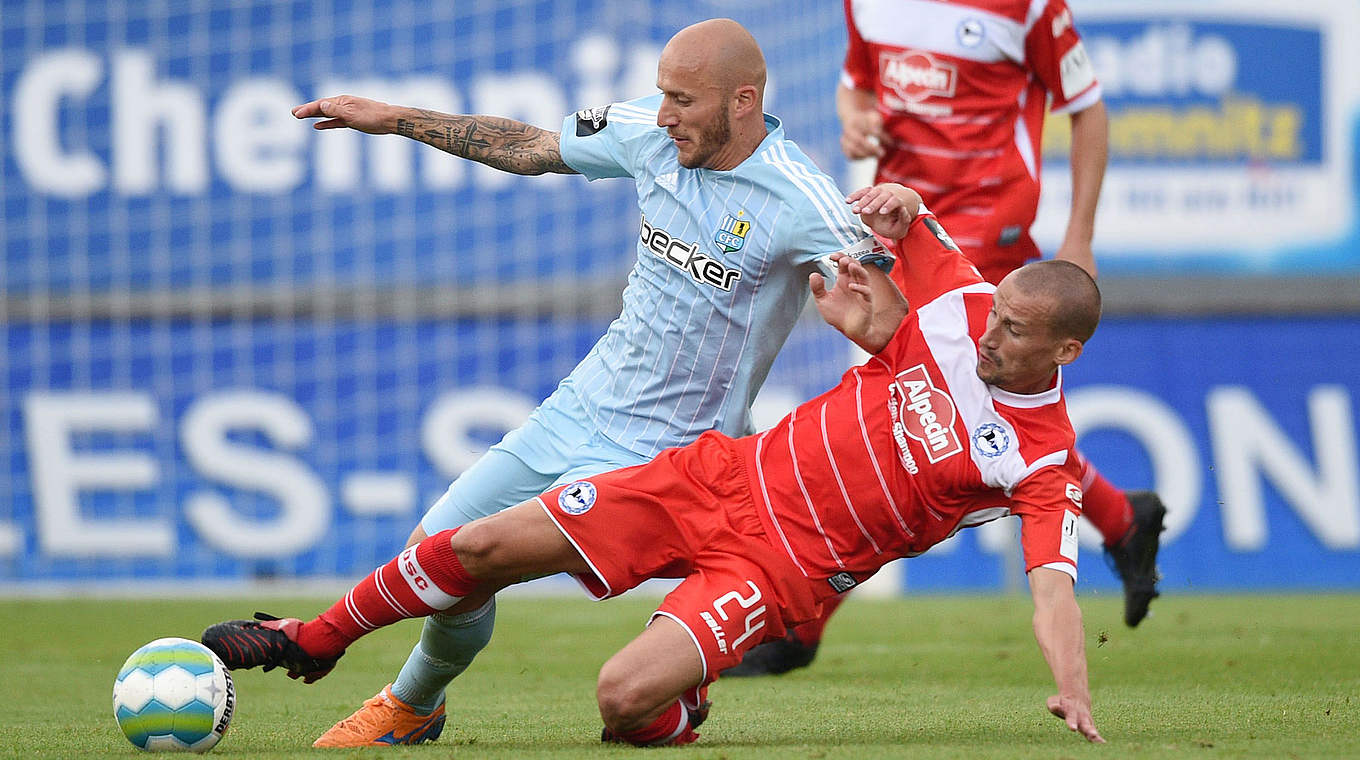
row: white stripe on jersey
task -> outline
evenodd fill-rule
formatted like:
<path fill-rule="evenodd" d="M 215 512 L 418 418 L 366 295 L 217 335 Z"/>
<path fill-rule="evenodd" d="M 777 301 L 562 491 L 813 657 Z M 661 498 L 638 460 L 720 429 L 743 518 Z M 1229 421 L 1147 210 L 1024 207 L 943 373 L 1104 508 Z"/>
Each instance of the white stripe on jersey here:
<path fill-rule="evenodd" d="M 1026 16 L 1024 28 L 1026 36 L 1042 15 L 1047 5 L 1048 0 L 1031 0 Z"/>
<path fill-rule="evenodd" d="M 656 123 L 655 117 L 650 118 L 631 116 L 622 116 L 616 117 L 611 113 L 608 118 L 609 123 L 620 124 L 629 124 L 647 126 L 655 128 L 661 128 Z"/>
<path fill-rule="evenodd" d="M 892 2 L 867 2 L 857 0 L 853 4 L 853 16 L 856 27 L 866 42 L 904 48 L 936 52 L 958 58 L 985 63 L 1024 60 L 1024 39 L 1027 28 L 1007 17 L 973 7 L 951 4 L 934 0 L 896 0 Z M 984 25 L 987 44 L 963 45 L 959 40 L 958 30 L 966 21 L 980 21 Z"/>
<path fill-rule="evenodd" d="M 1049 466 L 1060 466 L 1066 463 L 1068 456 L 1066 449 L 1048 454 L 1037 459 L 1026 467 L 1021 471 L 1020 480 L 1028 477 L 1039 470 Z M 1012 489 L 1008 488 L 1005 493 L 1008 497 L 1011 495 Z"/>
<path fill-rule="evenodd" d="M 761 153 L 761 157 L 797 186 L 818 211 L 825 224 L 844 248 L 856 243 L 861 236 L 853 233 L 847 226 L 849 222 L 848 216 L 837 220 L 838 212 L 843 202 L 827 175 L 813 175 L 804 165 L 789 158 L 783 144 L 778 142 Z M 827 191 L 828 186 L 835 192 Z M 859 229 L 856 222 L 854 228 Z"/>
<path fill-rule="evenodd" d="M 907 144 L 900 146 L 905 150 L 918 154 L 954 159 L 977 158 L 986 158 L 995 157 L 1003 154 L 1002 149 L 993 149 L 966 151 L 930 147 L 916 144 Z"/>
<path fill-rule="evenodd" d="M 757 479 L 761 488 L 761 496 L 771 522 L 779 536 L 786 553 L 794 564 L 804 576 L 808 578 L 808 573 L 791 547 L 774 511 L 770 499 L 763 470 L 763 462 L 762 451 L 769 432 L 768 430 L 758 436 L 754 460 L 756 464 Z"/>
<path fill-rule="evenodd" d="M 753 218 L 760 218 L 774 196 L 766 194 L 758 208 L 752 208 L 750 204 L 757 187 L 753 184 L 747 185 L 745 194 L 739 201 L 735 197 L 735 191 L 740 185 L 733 184 L 733 191 L 720 200 L 713 196 L 700 216 L 705 215 L 715 205 L 727 208 L 735 207 L 749 210 Z M 733 319 L 727 319 L 718 345 L 719 354 L 725 346 L 737 325 L 735 307 L 740 301 L 740 292 L 734 288 L 728 296 L 728 308 L 733 310 Z M 749 298 L 740 324 L 754 325 L 756 320 L 755 314 L 758 298 Z M 755 282 L 765 282 L 769 269 L 776 262 L 772 259 L 766 258 L 755 274 Z M 737 335 L 740 340 L 738 355 L 744 355 L 754 330 L 744 330 Z M 706 394 L 712 392 L 715 381 L 719 378 L 720 368 L 714 363 L 705 384 Z M 703 412 L 703 406 L 698 406 L 686 422 L 686 427 L 692 430 L 697 428 L 697 416 Z M 704 311 L 706 322 L 711 322 L 719 317 L 713 309 Z M 673 424 L 680 412 L 680 405 L 676 405 L 668 424 Z M 704 427 L 714 427 L 716 422 L 706 420 Z M 712 333 L 705 328 L 701 334 L 709 337 Z M 691 312 L 692 316 L 702 312 Z M 715 293 L 715 301 L 720 297 Z"/>
<path fill-rule="evenodd" d="M 900 527 L 908 537 L 915 538 L 915 533 L 908 526 L 900 512 L 887 484 L 878 462 L 864 421 L 865 415 L 863 406 L 862 389 L 863 382 L 859 367 L 853 369 L 856 381 L 856 408 L 858 420 L 863 442 L 868 453 L 870 461 L 886 502 Z M 875 361 L 887 366 L 883 360 L 877 357 L 873 357 Z"/>
<path fill-rule="evenodd" d="M 1028 89 L 1021 91 L 1017 100 L 1018 112 L 1014 129 L 1014 138 L 1017 149 L 1025 165 L 1031 179 L 1038 179 L 1036 162 L 1031 141 L 1024 116 L 1028 95 Z"/>
<path fill-rule="evenodd" d="M 654 120 L 658 112 L 657 110 L 641 108 L 635 104 L 627 103 L 616 103 L 611 106 L 608 118 L 612 118 L 615 116 L 622 116 L 630 118 L 638 118 Z"/>
<path fill-rule="evenodd" d="M 876 554 L 883 554 L 881 549 L 863 524 L 854 507 L 846 488 L 834 455 L 834 451 L 828 439 L 826 425 L 826 406 L 824 402 L 820 410 L 820 425 L 824 450 L 846 507 L 855 523 Z"/>
<path fill-rule="evenodd" d="M 796 408 L 789 416 L 787 443 L 794 477 L 816 529 L 823 538 L 831 557 L 838 567 L 844 569 L 845 565 L 834 548 L 830 539 L 822 525 L 812 500 L 806 488 L 799 466 L 796 447 L 794 445 L 794 431 L 798 412 Z"/>

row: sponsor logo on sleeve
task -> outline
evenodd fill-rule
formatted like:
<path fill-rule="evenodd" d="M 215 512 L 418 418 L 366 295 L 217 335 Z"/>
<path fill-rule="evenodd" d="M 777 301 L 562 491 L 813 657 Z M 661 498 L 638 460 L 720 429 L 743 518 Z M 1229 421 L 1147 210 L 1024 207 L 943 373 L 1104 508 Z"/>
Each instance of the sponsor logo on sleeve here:
<path fill-rule="evenodd" d="M 1078 41 L 1060 60 L 1059 68 L 1061 85 L 1064 99 L 1069 100 L 1082 93 L 1095 82 L 1095 71 L 1090 59 L 1082 43 Z"/>
<path fill-rule="evenodd" d="M 599 132 L 607 126 L 607 116 L 610 106 L 603 106 L 581 110 L 576 113 L 576 137 L 585 137 L 593 135 Z"/>
<path fill-rule="evenodd" d="M 922 217 L 922 221 L 926 226 L 947 249 L 957 252 L 961 252 L 959 248 L 945 229 L 933 216 Z"/>
<path fill-rule="evenodd" d="M 956 407 L 951 397 L 935 385 L 922 363 L 897 374 L 891 392 L 900 394 L 901 402 L 896 411 L 897 421 L 905 434 L 921 444 L 929 461 L 934 464 L 961 452 L 963 448 L 954 426 L 956 419 Z"/>
<path fill-rule="evenodd" d="M 1083 509 L 1083 490 L 1076 484 L 1067 482 L 1065 490 L 1066 497 L 1079 509 Z"/>
<path fill-rule="evenodd" d="M 1079 548 L 1078 537 L 1078 520 L 1076 514 L 1064 509 L 1062 531 L 1059 553 L 1065 558 L 1073 562 L 1077 562 Z"/>
<path fill-rule="evenodd" d="M 590 510 L 596 501 L 596 488 L 588 481 L 576 481 L 566 486 L 559 494 L 558 505 L 566 513 L 572 515 L 580 515 Z"/>

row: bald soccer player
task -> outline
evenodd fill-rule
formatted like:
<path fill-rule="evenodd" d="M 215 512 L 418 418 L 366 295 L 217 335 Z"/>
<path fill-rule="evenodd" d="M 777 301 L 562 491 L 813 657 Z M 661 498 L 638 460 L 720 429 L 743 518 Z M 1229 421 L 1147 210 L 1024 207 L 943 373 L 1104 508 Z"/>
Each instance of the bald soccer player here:
<path fill-rule="evenodd" d="M 376 135 L 397 134 L 516 175 L 583 173 L 587 178 L 632 177 L 642 218 L 621 313 L 581 363 L 530 416 L 455 480 L 412 532 L 408 545 L 529 499 L 545 490 L 614 469 L 648 462 L 665 449 L 687 444 L 709 429 L 737 437 L 753 431 L 750 405 L 807 299 L 809 276 L 838 253 L 884 267 L 890 259 L 845 207 L 834 182 L 784 136 L 779 120 L 763 112 L 764 58 L 754 38 L 734 20 L 714 18 L 680 30 L 664 47 L 657 71 L 658 94 L 584 110 L 564 118 L 560 133 L 496 116 L 443 114 L 340 94 L 295 107 L 296 118 L 319 118 L 316 129 L 349 128 Z M 494 597 L 488 594 L 430 615 L 415 649 L 393 682 L 320 737 L 315 745 L 336 747 L 417 743 L 439 737 L 445 721 L 445 688 L 489 642 L 494 621 Z"/>

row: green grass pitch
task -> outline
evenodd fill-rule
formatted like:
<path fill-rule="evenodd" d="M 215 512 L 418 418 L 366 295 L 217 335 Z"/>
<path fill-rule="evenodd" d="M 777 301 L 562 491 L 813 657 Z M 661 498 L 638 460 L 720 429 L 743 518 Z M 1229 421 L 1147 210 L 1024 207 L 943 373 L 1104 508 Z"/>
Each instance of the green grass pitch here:
<path fill-rule="evenodd" d="M 852 599 L 833 622 L 815 665 L 782 678 L 721 680 L 712 690 L 714 709 L 697 745 L 646 752 L 646 758 L 952 758 L 1223 758 L 1360 757 L 1360 595 L 1272 596 L 1169 595 L 1154 604 L 1155 616 L 1133 631 L 1120 624 L 1118 600 L 1108 595 L 1083 595 L 1096 719 L 1110 745 L 1088 745 L 1042 709 L 1052 683 L 1031 635 L 1028 597 L 986 596 Z M 657 599 L 645 597 L 597 604 L 574 598 L 510 596 L 502 600 L 497 638 L 450 694 L 450 721 L 440 742 L 412 748 L 317 753 L 309 741 L 377 690 L 398 669 L 420 629 L 414 620 L 371 635 L 354 646 L 331 676 L 312 686 L 256 670 L 236 673 L 238 708 L 231 729 L 212 754 L 222 758 L 384 757 L 530 758 L 643 757 L 634 748 L 600 745 L 593 687 L 598 666 L 640 628 Z M 128 757 L 141 754 L 122 737 L 109 711 L 112 681 L 125 656 L 150 639 L 168 635 L 189 637 L 221 618 L 250 616 L 257 603 L 237 598 L 184 601 L 66 599 L 0 601 L 0 758 Z M 325 600 L 271 598 L 257 604 L 269 612 L 306 616 L 321 610 Z"/>

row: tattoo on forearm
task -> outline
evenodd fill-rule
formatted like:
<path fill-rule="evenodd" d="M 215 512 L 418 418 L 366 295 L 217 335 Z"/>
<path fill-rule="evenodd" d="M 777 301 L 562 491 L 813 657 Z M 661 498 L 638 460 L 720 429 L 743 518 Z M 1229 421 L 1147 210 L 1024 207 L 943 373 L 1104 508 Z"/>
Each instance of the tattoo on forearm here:
<path fill-rule="evenodd" d="M 479 162 L 507 172 L 526 175 L 549 173 L 577 173 L 561 159 L 558 133 L 505 118 L 490 116 L 453 115 L 419 109 L 415 119 L 398 119 L 398 133 L 458 156 Z"/>

